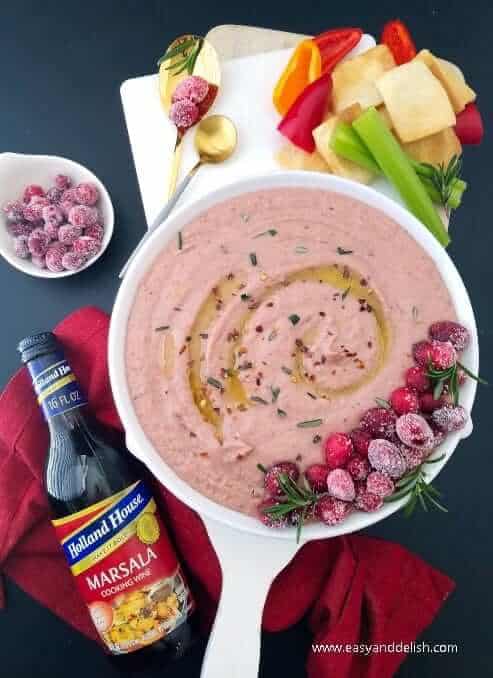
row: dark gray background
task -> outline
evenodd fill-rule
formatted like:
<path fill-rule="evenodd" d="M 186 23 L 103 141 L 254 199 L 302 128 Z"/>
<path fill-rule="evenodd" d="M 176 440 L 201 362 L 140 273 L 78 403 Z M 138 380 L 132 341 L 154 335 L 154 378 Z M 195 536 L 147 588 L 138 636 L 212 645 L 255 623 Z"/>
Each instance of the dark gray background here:
<path fill-rule="evenodd" d="M 493 7 L 489 1 L 442 0 L 325 2 L 265 2 L 108 0 L 71 2 L 6 0 L 0 3 L 1 150 L 64 155 L 88 166 L 105 182 L 113 198 L 117 216 L 115 234 L 109 250 L 93 268 L 73 278 L 49 281 L 26 277 L 0 260 L 0 290 L 2 301 L 0 383 L 4 385 L 17 366 L 16 341 L 29 332 L 51 327 L 71 310 L 90 303 L 110 311 L 118 285 L 117 273 L 144 228 L 143 213 L 120 104 L 119 86 L 123 79 L 152 72 L 156 59 L 173 37 L 186 32 L 203 33 L 220 23 L 243 23 L 309 33 L 339 25 L 360 25 L 377 36 L 385 20 L 398 15 L 409 23 L 417 43 L 459 63 L 477 91 L 488 134 L 481 148 L 466 149 L 464 176 L 471 183 L 463 207 L 453 221 L 451 253 L 469 290 L 477 316 L 482 354 L 481 372 L 493 380 L 491 291 L 493 232 L 491 224 L 491 189 L 492 37 Z M 493 641 L 491 575 L 492 545 L 489 521 L 493 467 L 491 455 L 491 389 L 481 388 L 474 412 L 475 430 L 440 476 L 437 484 L 445 493 L 450 514 L 421 514 L 406 522 L 399 514 L 372 529 L 370 533 L 400 542 L 457 580 L 457 589 L 423 637 L 428 641 L 458 642 L 458 656 L 411 656 L 399 671 L 399 678 L 486 675 L 491 672 L 489 657 Z M 95 675 L 107 678 L 118 675 L 106 662 L 99 649 L 7 582 L 9 608 L 0 615 L 2 675 L 21 678 Z M 261 676 L 281 675 L 285 678 L 299 678 L 304 675 L 304 658 L 309 648 L 309 636 L 304 623 L 284 633 L 264 635 Z M 198 677 L 204 643 L 186 659 L 165 674 L 171 678 Z"/>

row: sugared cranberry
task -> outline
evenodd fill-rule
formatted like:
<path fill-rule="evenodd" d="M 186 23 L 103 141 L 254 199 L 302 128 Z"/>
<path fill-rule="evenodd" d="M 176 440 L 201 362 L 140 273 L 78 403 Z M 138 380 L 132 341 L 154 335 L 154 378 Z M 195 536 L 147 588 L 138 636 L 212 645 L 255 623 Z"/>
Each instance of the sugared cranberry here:
<path fill-rule="evenodd" d="M 413 366 L 407 370 L 406 375 L 406 383 L 408 387 L 413 389 L 419 393 L 425 392 L 430 388 L 431 384 L 429 377 L 427 375 L 427 371 L 425 367 L 419 366 Z"/>
<path fill-rule="evenodd" d="M 188 100 L 196 104 L 202 102 L 207 95 L 209 88 L 209 83 L 203 78 L 199 76 L 189 76 L 179 83 L 173 93 L 172 98 L 172 102 L 183 100 Z"/>
<path fill-rule="evenodd" d="M 82 205 L 75 205 L 70 210 L 68 214 L 68 220 L 72 225 L 84 228 L 93 225 L 98 222 L 98 214 L 95 208 Z"/>
<path fill-rule="evenodd" d="M 72 183 L 72 182 L 71 178 L 65 175 L 60 174 L 55 177 L 55 186 L 63 191 L 65 191 L 71 187 Z"/>
<path fill-rule="evenodd" d="M 376 407 L 367 411 L 362 418 L 360 424 L 361 428 L 368 433 L 374 438 L 394 439 L 395 431 L 396 414 L 392 410 L 381 407 Z"/>
<path fill-rule="evenodd" d="M 434 437 L 433 432 L 426 420 L 421 415 L 410 413 L 401 416 L 397 421 L 396 426 L 396 431 L 399 438 L 404 444 L 410 447 L 417 447 L 421 449 L 430 449 L 433 445 Z"/>
<path fill-rule="evenodd" d="M 185 99 L 174 102 L 171 106 L 169 113 L 169 118 L 177 128 L 183 130 L 187 129 L 195 124 L 199 117 L 199 109 L 193 102 Z"/>
<path fill-rule="evenodd" d="M 437 427 L 439 429 L 444 432 L 451 432 L 459 430 L 463 428 L 468 418 L 468 414 L 464 407 L 457 405 L 447 405 L 434 411 L 432 415 L 432 421 Z"/>
<path fill-rule="evenodd" d="M 315 509 L 315 514 L 318 519 L 327 525 L 332 526 L 342 522 L 351 511 L 351 504 L 340 500 L 332 496 L 324 495 L 317 501 Z"/>
<path fill-rule="evenodd" d="M 370 471 L 370 464 L 366 458 L 358 455 L 354 455 L 347 464 L 346 468 L 349 473 L 354 480 L 365 480 L 368 475 Z"/>
<path fill-rule="evenodd" d="M 379 509 L 383 506 L 383 499 L 375 494 L 366 491 L 360 493 L 356 498 L 354 503 L 356 508 L 362 511 L 367 512 L 373 512 Z"/>
<path fill-rule="evenodd" d="M 10 234 L 15 237 L 22 235 L 28 236 L 32 232 L 34 225 L 29 223 L 23 222 L 12 222 L 7 225 L 7 229 Z"/>
<path fill-rule="evenodd" d="M 355 489 L 353 479 L 347 470 L 341 468 L 337 468 L 330 471 L 327 477 L 327 488 L 330 495 L 340 500 L 350 502 L 355 498 Z"/>
<path fill-rule="evenodd" d="M 285 528 L 288 524 L 288 518 L 286 515 L 278 517 L 274 517 L 265 510 L 274 507 L 272 506 L 276 506 L 280 503 L 272 498 L 268 498 L 260 503 L 257 508 L 259 517 L 262 523 L 268 527 L 273 528 Z"/>
<path fill-rule="evenodd" d="M 374 471 L 368 475 L 367 482 L 367 491 L 380 497 L 384 498 L 391 495 L 394 491 L 394 482 L 386 475 L 379 471 Z"/>
<path fill-rule="evenodd" d="M 59 229 L 56 225 L 49 223 L 45 223 L 44 227 L 44 231 L 48 234 L 50 241 L 53 241 L 58 240 L 58 233 Z"/>
<path fill-rule="evenodd" d="M 44 196 L 45 194 L 44 189 L 39 185 L 32 184 L 25 187 L 23 195 L 23 199 L 25 203 L 29 203 L 33 196 Z"/>
<path fill-rule="evenodd" d="M 329 435 L 325 442 L 324 447 L 325 455 L 328 466 L 333 469 L 345 466 L 351 456 L 353 449 L 353 444 L 351 438 L 344 433 L 334 433 Z"/>
<path fill-rule="evenodd" d="M 23 220 L 23 212 L 25 205 L 21 201 L 15 200 L 17 201 L 11 201 L 5 204 L 2 208 L 5 214 L 8 221 L 18 222 Z"/>
<path fill-rule="evenodd" d="M 58 238 L 60 242 L 66 245 L 70 245 L 74 243 L 74 241 L 80 237 L 82 233 L 82 228 L 71 224 L 65 224 L 59 227 L 58 234 Z"/>
<path fill-rule="evenodd" d="M 456 351 L 461 352 L 466 348 L 470 341 L 470 334 L 467 328 L 457 322 L 451 321 L 440 321 L 431 325 L 429 332 L 429 338 L 443 342 L 450 341 L 456 350 Z"/>
<path fill-rule="evenodd" d="M 419 365 L 423 367 L 428 367 L 431 360 L 431 342 L 427 341 L 421 341 L 414 344 L 412 348 L 413 355 L 415 362 Z"/>
<path fill-rule="evenodd" d="M 455 365 L 457 358 L 456 350 L 450 342 L 444 342 L 433 340 L 431 343 L 430 358 L 432 367 L 438 370 L 446 370 Z"/>
<path fill-rule="evenodd" d="M 61 202 L 63 190 L 55 186 L 51 186 L 46 192 L 46 196 L 50 203 L 57 205 Z"/>
<path fill-rule="evenodd" d="M 64 220 L 64 216 L 62 210 L 58 206 L 50 204 L 51 205 L 44 206 L 42 210 L 42 218 L 46 224 L 50 224 L 56 226 L 58 226 L 62 224 Z"/>
<path fill-rule="evenodd" d="M 73 251 L 87 258 L 94 256 L 101 248 L 101 242 L 93 238 L 83 235 L 76 239 L 73 243 Z"/>
<path fill-rule="evenodd" d="M 14 248 L 15 254 L 19 257 L 23 259 L 27 259 L 30 255 L 30 251 L 28 245 L 28 235 L 18 235 L 14 240 Z"/>
<path fill-rule="evenodd" d="M 358 454 L 363 457 L 367 457 L 368 451 L 368 447 L 371 440 L 371 435 L 367 432 L 360 429 L 354 429 L 350 434 L 351 439 L 353 443 L 354 451 Z"/>
<path fill-rule="evenodd" d="M 282 474 L 288 476 L 292 481 L 296 482 L 299 477 L 299 471 L 298 467 L 295 463 L 287 461 L 279 462 L 271 466 L 266 472 L 264 478 L 264 487 L 267 493 L 271 497 L 277 497 L 282 495 L 283 491 L 278 477 Z"/>
<path fill-rule="evenodd" d="M 395 389 L 390 396 L 390 400 L 393 410 L 399 415 L 411 412 L 417 412 L 419 408 L 419 402 L 417 392 L 407 386 Z"/>
<path fill-rule="evenodd" d="M 369 447 L 368 458 L 371 465 L 376 470 L 386 474 L 393 478 L 399 478 L 405 473 L 406 467 L 405 462 L 396 445 L 384 439 L 376 439 L 371 441 Z"/>
<path fill-rule="evenodd" d="M 92 238 L 102 242 L 104 234 L 104 230 L 102 226 L 98 223 L 93 225 L 85 228 L 84 235 Z"/>
<path fill-rule="evenodd" d="M 406 463 L 407 471 L 411 471 L 418 467 L 423 461 L 426 455 L 425 455 L 424 451 L 417 448 L 411 448 L 406 445 L 402 444 L 400 447 L 400 451 Z"/>
<path fill-rule="evenodd" d="M 68 251 L 63 255 L 62 260 L 62 264 L 65 269 L 70 271 L 74 271 L 78 270 L 83 267 L 87 260 L 84 256 L 72 251 Z"/>
<path fill-rule="evenodd" d="M 305 476 L 310 487 L 315 493 L 325 492 L 327 489 L 327 476 L 330 469 L 326 464 L 311 464 L 305 471 Z"/>
<path fill-rule="evenodd" d="M 99 191 L 95 184 L 88 182 L 81 182 L 75 189 L 75 197 L 78 204 L 89 206 L 94 206 L 99 199 Z"/>
<path fill-rule="evenodd" d="M 50 271 L 55 272 L 61 272 L 65 270 L 62 261 L 64 255 L 67 251 L 67 247 L 59 242 L 56 242 L 49 246 L 45 258 L 47 267 Z"/>
<path fill-rule="evenodd" d="M 50 240 L 49 235 L 41 228 L 35 228 L 32 232 L 28 237 L 28 245 L 30 253 L 34 256 L 43 256 L 46 254 Z"/>
<path fill-rule="evenodd" d="M 40 222 L 42 217 L 42 211 L 43 205 L 38 205 L 35 203 L 33 204 L 29 204 L 24 207 L 23 214 L 23 219 L 29 223 L 36 224 Z"/>
<path fill-rule="evenodd" d="M 445 404 L 443 398 L 435 399 L 432 392 L 421 394 L 419 400 L 420 410 L 423 412 L 428 414 L 441 407 Z"/>

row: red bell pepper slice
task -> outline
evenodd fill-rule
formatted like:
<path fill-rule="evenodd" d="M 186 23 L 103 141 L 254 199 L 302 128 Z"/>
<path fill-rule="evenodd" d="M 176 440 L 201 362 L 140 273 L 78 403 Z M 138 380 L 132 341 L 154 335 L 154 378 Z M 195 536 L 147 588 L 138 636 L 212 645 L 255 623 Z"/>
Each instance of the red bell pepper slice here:
<path fill-rule="evenodd" d="M 278 125 L 278 130 L 294 144 L 308 153 L 312 153 L 315 149 L 315 144 L 312 133 L 313 129 L 322 122 L 327 109 L 329 97 L 332 87 L 332 80 L 331 73 L 326 73 L 305 88 Z"/>
<path fill-rule="evenodd" d="M 361 38 L 363 31 L 359 28 L 348 27 L 348 28 L 331 29 L 314 37 L 313 40 L 319 49 L 321 57 L 321 73 L 323 74 L 333 69 L 337 63 L 357 45 Z"/>
<path fill-rule="evenodd" d="M 481 143 L 484 133 L 484 128 L 481 115 L 475 103 L 469 103 L 461 113 L 457 114 L 456 121 L 455 131 L 461 143 L 465 145 L 476 145 Z"/>
<path fill-rule="evenodd" d="M 414 42 L 406 25 L 400 20 L 396 19 L 388 22 L 384 26 L 381 38 L 381 42 L 389 48 L 398 66 L 411 60 L 415 57 L 417 52 Z"/>

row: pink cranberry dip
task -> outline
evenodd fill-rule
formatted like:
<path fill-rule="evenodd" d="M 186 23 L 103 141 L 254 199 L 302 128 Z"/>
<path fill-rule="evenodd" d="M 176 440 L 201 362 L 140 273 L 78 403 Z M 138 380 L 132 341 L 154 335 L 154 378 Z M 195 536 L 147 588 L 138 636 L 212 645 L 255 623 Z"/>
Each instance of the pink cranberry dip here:
<path fill-rule="evenodd" d="M 377 510 L 407 468 L 423 459 L 444 430 L 452 430 L 461 415 L 442 408 L 452 406 L 441 397 L 434 405 L 430 382 L 420 360 L 431 356 L 437 369 L 455 359 L 452 336 L 442 320 L 454 326 L 456 315 L 450 295 L 433 261 L 397 223 L 379 211 L 351 198 L 329 192 L 305 189 L 275 189 L 246 194 L 216 205 L 195 219 L 159 253 L 137 292 L 129 320 L 126 341 L 127 378 L 135 409 L 145 434 L 168 465 L 191 486 L 219 504 L 249 515 L 258 515 L 258 505 L 270 506 L 278 502 L 277 474 L 264 476 L 257 464 L 268 470 L 282 460 L 293 483 L 301 472 L 315 492 L 326 490 L 314 513 L 328 525 L 341 521 L 352 509 Z M 438 411 L 433 422 L 430 413 L 422 416 L 421 402 Z M 277 526 L 289 520 L 271 520 L 263 513 L 263 522 Z M 455 329 L 456 348 L 462 340 L 461 330 Z M 427 341 L 430 325 L 435 329 Z"/>

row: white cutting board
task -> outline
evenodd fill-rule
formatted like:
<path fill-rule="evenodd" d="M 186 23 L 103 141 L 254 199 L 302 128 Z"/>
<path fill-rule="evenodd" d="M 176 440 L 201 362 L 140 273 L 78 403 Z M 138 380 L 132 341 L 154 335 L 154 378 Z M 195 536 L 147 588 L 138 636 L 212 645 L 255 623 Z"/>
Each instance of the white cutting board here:
<path fill-rule="evenodd" d="M 272 91 L 291 53 L 291 48 L 228 60 L 222 63 L 222 80 L 219 95 L 211 112 L 225 114 L 233 120 L 238 130 L 238 147 L 233 157 L 222 165 L 202 168 L 182 198 L 180 205 L 195 199 L 214 189 L 245 175 L 257 174 L 279 169 L 274 157 L 276 151 L 285 141 L 276 129 L 280 118 L 272 105 Z M 151 222 L 165 202 L 167 181 L 176 135 L 176 131 L 161 107 L 158 90 L 158 80 L 156 74 L 126 80 L 121 87 L 121 97 L 147 223 Z M 193 129 L 185 137 L 181 168 L 182 177 L 195 162 L 196 156 L 193 144 Z M 369 35 L 364 35 L 358 45 L 348 56 L 353 56 L 375 46 L 375 40 Z M 384 180 L 378 180 L 372 186 L 399 201 L 392 189 Z"/>

